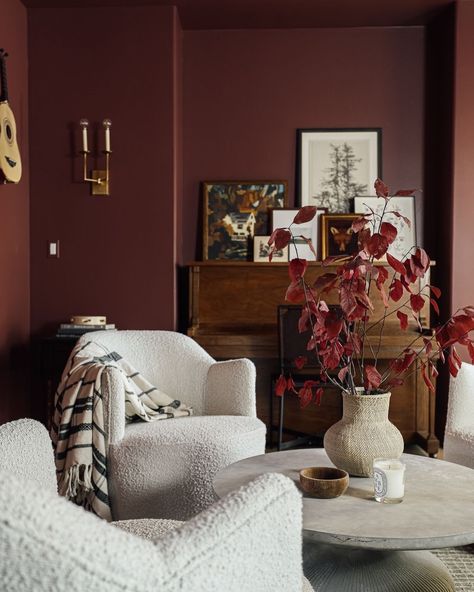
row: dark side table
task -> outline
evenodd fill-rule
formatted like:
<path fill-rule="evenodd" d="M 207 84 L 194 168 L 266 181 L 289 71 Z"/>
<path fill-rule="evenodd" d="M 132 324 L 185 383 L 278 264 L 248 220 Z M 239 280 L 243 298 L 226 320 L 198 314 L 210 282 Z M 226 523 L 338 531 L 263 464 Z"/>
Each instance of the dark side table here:
<path fill-rule="evenodd" d="M 69 356 L 79 336 L 64 337 L 50 336 L 37 339 L 33 341 L 33 358 L 34 366 L 33 385 L 34 398 L 37 402 L 35 413 L 35 417 L 46 425 L 49 429 L 52 417 L 54 401 L 54 395 L 61 378 L 61 376 Z"/>

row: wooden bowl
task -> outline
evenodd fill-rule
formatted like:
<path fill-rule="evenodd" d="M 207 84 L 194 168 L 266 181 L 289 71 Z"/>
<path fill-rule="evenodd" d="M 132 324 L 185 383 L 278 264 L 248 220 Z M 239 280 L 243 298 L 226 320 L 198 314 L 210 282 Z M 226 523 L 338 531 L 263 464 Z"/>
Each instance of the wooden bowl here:
<path fill-rule="evenodd" d="M 311 496 L 325 499 L 334 498 L 344 494 L 348 487 L 349 483 L 349 476 L 346 471 L 332 467 L 311 467 L 300 470 L 300 483 L 303 490 Z"/>

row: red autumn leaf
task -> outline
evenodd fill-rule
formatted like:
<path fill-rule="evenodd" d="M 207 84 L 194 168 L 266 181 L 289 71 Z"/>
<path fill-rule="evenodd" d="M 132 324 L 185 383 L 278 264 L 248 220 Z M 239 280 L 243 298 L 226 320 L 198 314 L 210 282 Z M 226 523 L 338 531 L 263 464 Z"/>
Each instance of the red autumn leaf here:
<path fill-rule="evenodd" d="M 374 184 L 375 191 L 377 196 L 380 197 L 388 198 L 389 194 L 389 189 L 388 187 L 381 179 L 377 178 Z"/>
<path fill-rule="evenodd" d="M 292 282 L 288 288 L 286 293 L 285 298 L 288 302 L 297 303 L 304 299 L 305 293 L 301 285 L 301 282 Z"/>
<path fill-rule="evenodd" d="M 336 273 L 325 273 L 317 278 L 313 285 L 313 288 L 318 291 L 323 290 L 330 290 L 335 284 L 337 282 L 338 276 Z"/>
<path fill-rule="evenodd" d="M 430 374 L 432 378 L 436 379 L 439 374 L 439 373 L 436 367 L 432 361 L 429 361 Z"/>
<path fill-rule="evenodd" d="M 455 360 L 459 367 L 461 366 L 462 362 L 462 360 L 457 352 L 456 348 L 453 345 L 452 350 L 452 354 Z"/>
<path fill-rule="evenodd" d="M 371 236 L 371 232 L 370 228 L 365 228 L 359 232 L 358 236 L 358 240 L 360 247 L 361 248 L 366 250 L 366 246 Z"/>
<path fill-rule="evenodd" d="M 299 357 L 295 358 L 294 363 L 298 370 L 300 370 L 306 365 L 307 361 L 307 357 L 303 356 L 297 356 Z"/>
<path fill-rule="evenodd" d="M 389 297 L 395 302 L 397 302 L 402 298 L 403 294 L 403 285 L 401 281 L 397 279 L 394 279 L 390 288 Z"/>
<path fill-rule="evenodd" d="M 414 194 L 417 190 L 418 189 L 400 189 L 393 195 L 396 196 L 410 196 Z"/>
<path fill-rule="evenodd" d="M 277 250 L 285 248 L 290 242 L 292 237 L 291 232 L 288 230 L 283 228 L 275 229 L 269 239 L 268 244 L 270 246 L 274 244 Z"/>
<path fill-rule="evenodd" d="M 323 359 L 323 364 L 326 369 L 334 369 L 339 366 L 341 357 L 343 353 L 343 347 L 336 339 L 328 345 L 327 349 L 320 352 Z"/>
<path fill-rule="evenodd" d="M 427 286 L 429 287 L 434 296 L 438 299 L 440 298 L 441 294 L 441 290 L 435 286 L 431 285 Z"/>
<path fill-rule="evenodd" d="M 338 377 L 341 382 L 344 382 L 346 376 L 349 370 L 349 366 L 344 366 L 346 367 L 341 368 L 339 372 L 338 373 Z"/>
<path fill-rule="evenodd" d="M 388 272 L 386 268 L 384 267 L 379 267 L 378 270 L 378 275 L 376 280 L 376 284 L 379 289 L 381 285 L 385 283 L 385 282 L 388 278 Z"/>
<path fill-rule="evenodd" d="M 287 382 L 284 376 L 280 375 L 276 383 L 275 388 L 275 392 L 276 396 L 280 397 L 284 395 L 287 386 Z"/>
<path fill-rule="evenodd" d="M 398 233 L 397 229 L 390 223 L 386 222 L 382 222 L 380 229 L 380 233 L 387 238 L 389 244 L 392 244 L 395 240 Z"/>
<path fill-rule="evenodd" d="M 396 211 L 387 211 L 386 214 L 392 214 L 399 218 L 403 219 L 409 228 L 411 228 L 411 223 L 410 219 L 405 216 L 403 216 L 400 212 Z"/>
<path fill-rule="evenodd" d="M 348 316 L 353 312 L 357 305 L 357 302 L 353 293 L 347 288 L 341 288 L 340 293 L 340 304 L 344 314 Z"/>
<path fill-rule="evenodd" d="M 469 342 L 467 345 L 468 352 L 471 359 L 471 363 L 474 364 L 474 346 L 473 342 Z"/>
<path fill-rule="evenodd" d="M 411 257 L 409 261 L 410 265 L 410 269 L 413 274 L 418 277 L 423 277 L 426 271 L 430 265 L 430 259 L 425 250 L 421 248 L 417 248 L 415 253 Z"/>
<path fill-rule="evenodd" d="M 408 315 L 400 311 L 397 311 L 397 316 L 400 322 L 400 326 L 402 330 L 406 330 L 408 326 Z"/>
<path fill-rule="evenodd" d="M 294 258 L 296 259 L 292 259 L 289 265 L 289 275 L 292 282 L 296 282 L 301 279 L 304 275 L 307 268 L 307 261 L 304 259 Z"/>
<path fill-rule="evenodd" d="M 313 219 L 316 214 L 317 208 L 314 206 L 307 205 L 300 208 L 298 212 L 295 216 L 293 220 L 293 224 L 299 224 L 307 222 Z"/>
<path fill-rule="evenodd" d="M 448 366 L 450 374 L 452 375 L 455 379 L 459 371 L 459 367 L 456 362 L 451 352 L 448 357 Z"/>
<path fill-rule="evenodd" d="M 435 392 L 435 388 L 433 384 L 428 376 L 426 372 L 426 364 L 422 364 L 421 367 L 421 373 L 424 381 L 429 390 L 434 393 Z"/>
<path fill-rule="evenodd" d="M 389 365 L 392 370 L 398 374 L 406 371 L 416 359 L 416 352 L 411 349 L 407 349 L 402 353 L 404 354 L 403 358 L 401 357 L 391 361 Z"/>
<path fill-rule="evenodd" d="M 474 330 L 474 318 L 466 315 L 455 315 L 449 322 L 446 327 L 446 331 L 449 336 L 449 340 L 447 340 L 447 343 L 443 343 L 443 346 L 449 345 L 468 335 L 470 331 Z"/>
<path fill-rule="evenodd" d="M 301 408 L 306 408 L 311 402 L 313 394 L 311 388 L 306 386 L 304 386 L 299 390 L 298 395 L 299 399 Z"/>
<path fill-rule="evenodd" d="M 353 232 L 357 233 L 363 229 L 366 225 L 372 214 L 366 214 L 364 215 L 359 217 L 355 219 L 352 223 L 351 227 L 353 231 Z"/>
<path fill-rule="evenodd" d="M 316 390 L 315 397 L 315 404 L 319 406 L 321 405 L 321 401 L 323 393 L 323 389 L 324 388 L 320 387 Z"/>
<path fill-rule="evenodd" d="M 423 308 L 424 304 L 424 299 L 421 295 L 417 294 L 412 294 L 410 297 L 410 302 L 412 309 L 414 313 L 417 313 Z"/>
<path fill-rule="evenodd" d="M 328 340 L 335 339 L 333 338 L 338 337 L 341 331 L 343 323 L 342 319 L 338 318 L 338 314 L 332 309 L 327 315 L 324 323 L 326 331 L 326 336 Z"/>
<path fill-rule="evenodd" d="M 297 394 L 297 393 L 294 381 L 293 381 L 292 377 L 289 377 L 287 381 L 287 390 Z"/>
<path fill-rule="evenodd" d="M 437 302 L 432 298 L 430 298 L 430 301 L 433 308 L 437 314 L 438 315 L 440 314 L 440 310 Z"/>
<path fill-rule="evenodd" d="M 387 237 L 378 233 L 374 233 L 368 241 L 366 245 L 366 249 L 369 255 L 373 256 L 375 259 L 379 259 L 385 255 L 387 251 L 389 245 Z"/>
<path fill-rule="evenodd" d="M 389 264 L 394 270 L 402 275 L 405 275 L 406 271 L 404 264 L 396 258 L 389 253 L 387 253 L 387 261 Z"/>
<path fill-rule="evenodd" d="M 376 389 L 380 386 L 382 379 L 381 375 L 373 365 L 364 365 L 364 386 L 367 391 L 371 390 Z"/>

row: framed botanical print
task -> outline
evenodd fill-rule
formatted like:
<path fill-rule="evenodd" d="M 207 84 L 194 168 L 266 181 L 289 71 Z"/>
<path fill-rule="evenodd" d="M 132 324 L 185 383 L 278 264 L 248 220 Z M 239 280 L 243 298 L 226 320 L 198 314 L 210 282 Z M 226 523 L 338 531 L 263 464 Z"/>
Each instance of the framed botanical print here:
<path fill-rule="evenodd" d="M 327 208 L 331 213 L 348 213 L 352 211 L 352 199 L 358 195 L 371 195 L 375 180 L 382 176 L 381 163 L 381 139 L 382 133 L 380 128 L 363 128 L 359 129 L 297 129 L 297 194 L 300 206 L 311 205 Z"/>
<path fill-rule="evenodd" d="M 400 260 L 405 259 L 412 247 L 417 245 L 416 227 L 415 218 L 415 196 L 395 196 L 390 198 L 384 217 L 384 221 L 392 224 L 397 230 L 397 238 L 388 248 L 389 253 Z M 369 196 L 359 196 L 354 199 L 354 205 L 355 211 L 362 214 L 374 212 L 381 216 L 385 206 L 385 200 L 381 198 Z M 410 221 L 410 225 L 403 220 L 402 216 L 406 218 Z M 399 214 L 394 214 L 391 212 L 396 212 Z"/>
<path fill-rule="evenodd" d="M 286 181 L 205 181 L 203 185 L 203 230 L 203 260 L 220 259 L 243 260 L 253 260 L 253 235 L 268 235 L 270 211 L 274 208 L 280 208 L 287 205 L 288 193 Z"/>
<path fill-rule="evenodd" d="M 350 256 L 356 254 L 360 249 L 358 241 L 358 234 L 353 232 L 352 228 L 352 224 L 361 214 L 333 214 L 323 214 L 321 223 L 322 241 L 322 259 L 331 256 Z"/>

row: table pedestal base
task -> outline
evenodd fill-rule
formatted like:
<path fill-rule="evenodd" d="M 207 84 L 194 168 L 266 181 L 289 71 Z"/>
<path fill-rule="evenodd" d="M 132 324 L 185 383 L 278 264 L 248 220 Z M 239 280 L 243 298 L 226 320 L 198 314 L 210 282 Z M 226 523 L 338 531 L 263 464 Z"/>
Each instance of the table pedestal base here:
<path fill-rule="evenodd" d="M 429 551 L 420 551 L 369 550 L 315 543 L 305 540 L 303 550 L 303 558 L 304 574 L 311 582 L 316 592 L 455 592 L 454 583 L 444 564 Z"/>

